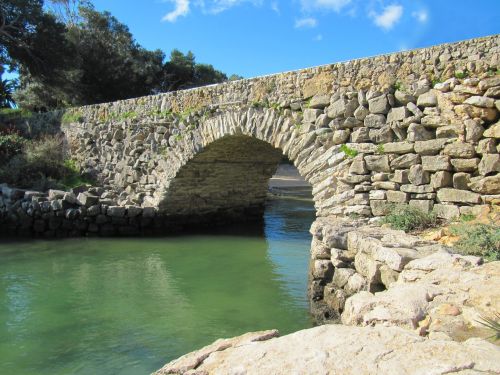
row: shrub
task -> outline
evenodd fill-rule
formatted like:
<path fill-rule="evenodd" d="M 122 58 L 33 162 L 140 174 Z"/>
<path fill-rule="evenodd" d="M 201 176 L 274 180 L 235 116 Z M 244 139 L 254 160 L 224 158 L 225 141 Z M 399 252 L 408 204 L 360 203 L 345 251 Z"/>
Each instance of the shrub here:
<path fill-rule="evenodd" d="M 52 188 L 69 188 L 80 185 L 89 181 L 82 177 L 74 161 L 70 160 L 65 160 L 65 155 L 62 138 L 55 136 L 46 136 L 37 140 L 25 142 L 22 152 L 12 157 L 0 170 L 0 182 L 5 182 L 11 185 L 21 188 L 30 188 L 43 191 Z"/>
<path fill-rule="evenodd" d="M 494 334 L 490 337 L 488 338 L 492 338 L 496 340 L 500 340 L 500 313 L 496 313 L 495 312 L 494 317 L 489 317 L 481 316 L 480 320 L 477 320 L 479 323 L 492 330 Z"/>
<path fill-rule="evenodd" d="M 19 135 L 14 133 L 0 135 L 0 165 L 6 164 L 12 157 L 22 152 L 23 147 L 26 143 L 26 139 Z"/>
<path fill-rule="evenodd" d="M 450 228 L 451 233 L 460 237 L 460 239 L 454 244 L 454 248 L 462 254 L 481 256 L 488 260 L 500 260 L 500 227 L 492 225 L 477 223 L 479 224 L 464 223 L 455 225 Z"/>
<path fill-rule="evenodd" d="M 436 215 L 433 213 L 426 213 L 418 208 L 407 205 L 395 205 L 389 208 L 389 214 L 382 219 L 382 222 L 389 224 L 392 228 L 406 231 L 419 230 L 435 226 L 438 222 Z"/>

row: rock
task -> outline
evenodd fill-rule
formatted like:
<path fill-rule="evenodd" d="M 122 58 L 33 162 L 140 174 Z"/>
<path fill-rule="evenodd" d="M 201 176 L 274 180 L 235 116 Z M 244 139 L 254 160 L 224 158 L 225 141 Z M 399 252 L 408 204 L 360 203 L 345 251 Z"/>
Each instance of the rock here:
<path fill-rule="evenodd" d="M 473 191 L 480 194 L 486 194 L 491 195 L 496 194 L 500 194 L 500 174 L 496 174 L 495 176 L 485 177 L 480 177 L 472 178 L 470 184 L 467 186 Z"/>
<path fill-rule="evenodd" d="M 364 125 L 369 128 L 380 128 L 386 123 L 386 119 L 384 115 L 371 113 L 372 114 L 367 115 L 365 119 L 364 120 Z"/>
<path fill-rule="evenodd" d="M 77 197 L 77 201 L 83 206 L 88 207 L 95 205 L 99 202 L 99 197 L 90 194 L 86 192 L 81 192 L 83 193 L 79 193 Z"/>
<path fill-rule="evenodd" d="M 407 132 L 407 140 L 411 142 L 422 141 L 430 140 L 433 139 L 433 135 L 431 131 L 426 130 L 424 126 L 420 124 L 413 123 L 409 125 Z"/>
<path fill-rule="evenodd" d="M 422 156 L 422 165 L 424 170 L 427 171 L 438 171 L 442 170 L 446 171 L 451 169 L 450 159 L 449 156 L 443 155 L 440 155 L 436 156 Z"/>
<path fill-rule="evenodd" d="M 444 171 L 438 171 L 431 175 L 431 186 L 436 189 L 444 187 L 452 186 L 452 176 L 450 172 Z"/>
<path fill-rule="evenodd" d="M 474 106 L 486 108 L 493 108 L 494 106 L 494 99 L 489 98 L 481 96 L 471 96 L 463 103 L 468 104 L 469 104 Z"/>
<path fill-rule="evenodd" d="M 438 218 L 441 218 L 450 221 L 456 219 L 460 216 L 460 212 L 458 206 L 454 205 L 446 204 L 435 204 L 433 210 Z"/>
<path fill-rule="evenodd" d="M 465 203 L 478 204 L 481 202 L 481 198 L 479 194 L 472 192 L 464 190 L 455 189 L 449 188 L 443 188 L 438 190 L 437 197 L 439 202 L 450 202 Z"/>
<path fill-rule="evenodd" d="M 491 174 L 491 173 L 500 172 L 500 154 L 484 154 L 478 166 L 478 170 L 481 175 L 485 176 Z"/>
<path fill-rule="evenodd" d="M 393 203 L 404 203 L 408 202 L 409 198 L 409 194 L 401 191 L 397 191 L 391 190 L 386 192 L 387 201 Z"/>
<path fill-rule="evenodd" d="M 412 153 L 414 149 L 414 145 L 413 143 L 405 142 L 396 142 L 392 143 L 387 143 L 383 145 L 384 151 L 384 153 L 392 153 L 401 154 Z"/>
<path fill-rule="evenodd" d="M 430 176 L 429 172 L 423 170 L 423 169 L 422 165 L 418 164 L 416 165 L 412 165 L 410 168 L 408 175 L 409 181 L 414 185 L 421 185 L 428 184 L 430 181 Z"/>
<path fill-rule="evenodd" d="M 411 199 L 408 204 L 412 207 L 416 207 L 418 209 L 423 212 L 428 213 L 432 211 L 434 206 L 434 201 L 425 199 L 424 200 L 418 199 L 419 200 Z"/>
<path fill-rule="evenodd" d="M 484 137 L 489 138 L 500 138 L 500 121 L 499 121 L 495 124 L 490 126 L 483 134 Z"/>
<path fill-rule="evenodd" d="M 267 331 L 247 334 L 231 339 L 218 340 L 214 343 L 171 362 L 155 373 L 156 375 L 171 374 L 244 374 L 248 375 L 261 374 L 285 375 L 292 374 L 322 374 L 326 373 L 347 375 L 372 374 L 396 375 L 439 374 L 457 372 L 484 373 L 496 373 L 500 371 L 500 366 L 495 360 L 499 351 L 495 345 L 479 339 L 471 339 L 464 342 L 458 342 L 442 340 L 429 340 L 397 327 L 356 327 L 337 325 L 324 325 L 293 333 L 282 337 L 277 337 L 277 331 Z"/>
<path fill-rule="evenodd" d="M 354 112 L 354 114 L 353 114 L 356 119 L 360 121 L 364 121 L 367 115 L 368 116 L 370 114 L 369 110 L 363 106 L 359 106 Z"/>
<path fill-rule="evenodd" d="M 455 171 L 460 172 L 475 172 L 477 169 L 479 163 L 479 159 L 477 158 L 473 158 L 471 159 L 453 159 L 452 158 L 451 163 Z"/>
<path fill-rule="evenodd" d="M 410 153 L 403 155 L 399 156 L 392 160 L 391 164 L 390 165 L 392 169 L 403 169 L 408 168 L 413 165 L 420 163 L 420 155 L 416 154 L 412 154 Z"/>
<path fill-rule="evenodd" d="M 387 114 L 390 108 L 387 97 L 386 95 L 382 95 L 368 100 L 369 110 L 371 113 L 376 114 Z"/>
<path fill-rule="evenodd" d="M 434 192 L 434 188 L 430 185 L 421 185 L 417 186 L 409 184 L 405 184 L 407 185 L 401 185 L 400 190 L 407 193 L 412 193 L 419 194 L 430 193 Z"/>
<path fill-rule="evenodd" d="M 304 122 L 315 123 L 318 116 L 322 114 L 324 112 L 322 111 L 323 110 L 317 109 L 308 108 L 303 111 L 303 120 Z"/>
<path fill-rule="evenodd" d="M 460 125 L 450 125 L 438 127 L 436 130 L 436 138 L 440 139 L 442 138 L 446 139 L 461 138 L 462 135 L 465 134 L 465 129 L 463 125 L 459 124 Z"/>
<path fill-rule="evenodd" d="M 337 288 L 341 288 L 345 286 L 347 283 L 350 277 L 356 273 L 355 270 L 348 268 L 336 268 L 332 280 L 332 284 L 336 286 Z"/>
<path fill-rule="evenodd" d="M 417 100 L 417 105 L 420 107 L 433 107 L 437 106 L 438 103 L 436 95 L 432 92 L 428 92 L 419 96 Z"/>
<path fill-rule="evenodd" d="M 372 213 L 372 215 L 377 216 L 383 216 L 388 214 L 391 206 L 390 205 L 386 200 L 373 200 L 371 201 L 370 202 L 370 206 Z"/>
<path fill-rule="evenodd" d="M 309 107 L 313 109 L 322 109 L 326 107 L 330 104 L 330 96 L 328 95 L 314 95 L 309 104 Z"/>
<path fill-rule="evenodd" d="M 391 180 L 397 183 L 403 184 L 407 184 L 409 182 L 408 177 L 408 170 L 395 170 Z"/>
<path fill-rule="evenodd" d="M 352 132 L 351 137 L 351 142 L 356 143 L 363 143 L 368 142 L 370 141 L 369 134 L 369 129 L 365 127 L 361 127 Z"/>
<path fill-rule="evenodd" d="M 350 130 L 349 129 L 346 129 L 342 130 L 335 130 L 332 137 L 332 141 L 334 145 L 344 144 L 349 138 L 350 134 Z"/>
<path fill-rule="evenodd" d="M 400 90 L 396 90 L 395 95 L 396 100 L 400 103 L 404 105 L 408 104 L 410 102 L 415 102 L 415 100 L 416 100 L 414 96 L 409 94 L 405 92 Z"/>
<path fill-rule="evenodd" d="M 474 146 L 468 143 L 455 142 L 450 144 L 446 145 L 443 151 L 444 155 L 448 155 L 452 157 L 459 158 L 472 158 L 476 155 Z"/>
<path fill-rule="evenodd" d="M 387 116 L 387 121 L 388 123 L 398 121 L 402 121 L 406 118 L 409 117 L 409 112 L 407 108 L 403 106 L 403 107 L 391 108 Z"/>
<path fill-rule="evenodd" d="M 390 172 L 391 170 L 389 165 L 389 161 L 388 156 L 384 155 L 367 155 L 366 157 L 365 155 L 365 160 L 367 168 L 371 171 L 382 172 Z"/>
<path fill-rule="evenodd" d="M 380 278 L 383 285 L 387 288 L 393 283 L 397 281 L 399 276 L 399 272 L 393 270 L 389 267 L 386 265 L 382 265 L 380 268 Z M 345 308 L 345 303 L 344 306 Z"/>
<path fill-rule="evenodd" d="M 422 141 L 416 141 L 414 145 L 414 148 L 415 152 L 421 155 L 435 155 L 439 153 L 444 147 L 448 140 L 444 139 L 434 139 L 436 140 Z"/>
<path fill-rule="evenodd" d="M 355 257 L 354 263 L 356 271 L 360 273 L 370 284 L 377 283 L 381 283 L 380 275 L 380 271 L 381 263 L 376 261 L 368 255 L 362 252 L 358 252 Z"/>
<path fill-rule="evenodd" d="M 345 99 L 341 98 L 329 105 L 327 112 L 328 117 L 333 119 L 344 115 L 346 110 L 347 101 Z"/>
<path fill-rule="evenodd" d="M 493 77 L 483 79 L 479 82 L 478 87 L 479 89 L 483 91 L 493 87 L 500 86 L 500 78 L 498 75 Z"/>
<path fill-rule="evenodd" d="M 479 154 L 495 153 L 497 152 L 496 147 L 496 143 L 495 139 L 491 138 L 487 138 L 485 139 L 481 139 L 478 143 L 478 147 L 477 145 L 476 152 Z"/>
<path fill-rule="evenodd" d="M 466 190 L 468 189 L 468 185 L 470 182 L 470 174 L 461 172 L 459 173 L 455 173 L 453 176 L 453 187 L 456 189 Z"/>
<path fill-rule="evenodd" d="M 48 199 L 51 200 L 62 199 L 66 193 L 66 191 L 50 189 L 48 191 Z"/>
<path fill-rule="evenodd" d="M 109 206 L 107 210 L 107 215 L 111 217 L 116 217 L 120 218 L 125 216 L 126 210 L 126 208 L 121 206 Z"/>
<path fill-rule="evenodd" d="M 481 138 L 484 132 L 484 128 L 479 124 L 475 121 L 471 120 L 466 120 L 465 122 L 466 134 L 466 141 L 469 142 L 478 142 Z"/>

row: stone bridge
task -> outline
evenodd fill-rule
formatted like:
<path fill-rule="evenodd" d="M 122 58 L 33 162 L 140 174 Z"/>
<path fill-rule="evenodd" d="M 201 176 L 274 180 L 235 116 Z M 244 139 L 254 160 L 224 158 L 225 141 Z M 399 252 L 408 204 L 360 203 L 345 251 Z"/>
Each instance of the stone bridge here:
<path fill-rule="evenodd" d="M 0 185 L 0 229 L 21 235 L 40 235 L 49 237 L 87 235 L 128 235 L 176 230 L 178 226 L 223 223 L 229 221 L 250 219 L 261 216 L 270 178 L 285 155 L 311 185 L 318 219 L 313 223 L 309 290 L 315 315 L 320 319 L 333 317 L 342 312 L 347 298 L 361 291 L 379 292 L 394 282 L 409 261 L 443 249 L 437 245 L 378 228 L 360 229 L 353 218 L 381 216 L 394 204 L 408 204 L 447 219 L 480 211 L 483 205 L 497 202 L 500 197 L 500 121 L 500 35 L 488 37 L 417 50 L 397 53 L 234 82 L 110 103 L 88 106 L 32 118 L 26 125 L 33 132 L 63 132 L 70 155 L 85 173 L 96 178 L 97 185 L 85 191 L 69 192 L 51 191 L 47 194 L 25 191 Z"/>
<path fill-rule="evenodd" d="M 176 222 L 197 222 L 225 218 L 245 218 L 260 213 L 267 191 L 267 183 L 283 155 L 287 156 L 311 185 L 318 216 L 383 216 L 390 204 L 407 203 L 427 211 L 434 209 L 442 217 L 451 218 L 470 210 L 470 206 L 488 202 L 499 190 L 500 161 L 498 152 L 500 79 L 498 68 L 500 59 L 499 34 L 489 37 L 340 63 L 194 89 L 72 109 L 62 116 L 62 130 L 66 136 L 71 154 L 87 173 L 91 173 L 108 192 L 104 196 L 118 206 L 154 207 L 157 214 Z"/>

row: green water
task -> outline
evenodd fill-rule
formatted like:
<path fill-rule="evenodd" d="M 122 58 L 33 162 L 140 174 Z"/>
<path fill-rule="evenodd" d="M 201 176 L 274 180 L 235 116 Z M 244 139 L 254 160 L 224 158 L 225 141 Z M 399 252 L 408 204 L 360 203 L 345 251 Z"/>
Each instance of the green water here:
<path fill-rule="evenodd" d="M 51 374 L 148 374 L 172 359 L 209 343 L 220 337 L 230 337 L 249 331 L 276 328 L 283 334 L 311 326 L 306 295 L 308 262 L 310 242 L 309 228 L 314 216 L 313 203 L 289 200 L 271 200 L 266 210 L 264 224 L 256 228 L 227 228 L 219 234 L 191 235 L 161 238 L 115 239 L 74 239 L 51 241 L 0 242 L 0 374 Z"/>

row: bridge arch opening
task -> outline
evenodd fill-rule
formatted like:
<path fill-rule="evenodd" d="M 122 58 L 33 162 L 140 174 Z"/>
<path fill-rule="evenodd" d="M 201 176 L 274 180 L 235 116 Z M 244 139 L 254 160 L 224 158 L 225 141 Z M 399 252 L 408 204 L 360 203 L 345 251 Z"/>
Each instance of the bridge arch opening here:
<path fill-rule="evenodd" d="M 195 224 L 221 225 L 226 223 L 263 220 L 266 200 L 270 194 L 288 196 L 293 194 L 293 188 L 305 197 L 312 198 L 310 185 L 302 178 L 295 167 L 281 151 L 266 142 L 250 136 L 249 135 L 227 135 L 209 144 L 183 165 L 169 184 L 165 195 L 159 206 L 160 210 L 178 222 L 186 225 Z"/>

